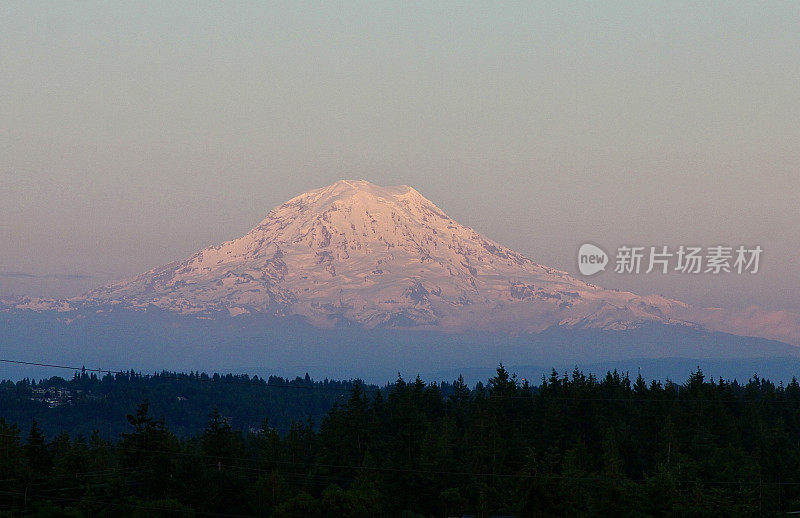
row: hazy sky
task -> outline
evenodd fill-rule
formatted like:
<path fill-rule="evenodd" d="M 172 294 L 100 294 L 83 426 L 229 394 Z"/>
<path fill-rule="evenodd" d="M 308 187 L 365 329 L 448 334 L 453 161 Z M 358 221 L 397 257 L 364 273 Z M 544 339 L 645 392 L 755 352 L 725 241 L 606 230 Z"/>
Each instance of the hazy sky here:
<path fill-rule="evenodd" d="M 618 245 L 762 245 L 762 272 L 754 276 L 620 275 L 608 272 L 591 279 L 600 285 L 663 294 L 703 305 L 800 307 L 800 2 L 596 2 L 444 3 L 422 2 L 226 3 L 1 2 L 0 10 L 0 293 L 67 295 L 112 278 L 131 275 L 247 232 L 274 206 L 303 191 L 344 178 L 364 178 L 383 185 L 410 184 L 458 220 L 542 263 L 577 273 L 576 251 L 587 240 L 613 251 Z"/>

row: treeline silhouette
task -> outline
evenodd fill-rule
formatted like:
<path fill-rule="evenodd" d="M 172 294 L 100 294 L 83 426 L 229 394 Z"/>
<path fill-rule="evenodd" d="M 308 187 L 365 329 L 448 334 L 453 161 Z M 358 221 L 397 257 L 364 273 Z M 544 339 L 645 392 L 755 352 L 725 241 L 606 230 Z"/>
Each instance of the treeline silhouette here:
<path fill-rule="evenodd" d="M 36 420 L 24 431 L 0 417 L 0 516 L 144 516 L 458 516 L 462 515 L 569 516 L 754 516 L 777 515 L 800 510 L 800 386 L 796 380 L 783 387 L 755 376 L 746 383 L 706 379 L 699 369 L 682 384 L 634 379 L 615 372 L 598 379 L 575 370 L 570 376 L 554 372 L 536 388 L 518 380 L 501 365 L 493 378 L 470 389 L 461 378 L 447 385 L 400 379 L 380 391 L 352 381 L 348 395 L 336 401 L 319 423 L 294 421 L 284 433 L 273 427 L 267 411 L 257 429 L 238 429 L 216 408 L 207 414 L 202 432 L 180 437 L 146 400 L 126 417 L 127 429 L 112 441 L 98 434 L 46 437 Z M 289 390 L 274 394 L 286 398 Z"/>
<path fill-rule="evenodd" d="M 168 416 L 171 431 L 180 437 L 192 436 L 205 427 L 208 414 L 217 407 L 230 424 L 245 431 L 259 427 L 265 416 L 269 416 L 272 427 L 284 434 L 294 421 L 321 420 L 337 401 L 345 400 L 354 384 L 364 384 L 361 380 L 313 380 L 307 375 L 291 379 L 275 376 L 264 378 L 246 375 L 163 372 L 152 374 L 144 374 L 133 371 L 106 373 L 102 375 L 85 370 L 75 372 L 70 380 L 54 377 L 38 381 L 28 379 L 0 382 L 0 408 L 6 420 L 26 428 L 35 418 L 47 437 L 67 431 L 71 436 L 90 436 L 95 430 L 103 439 L 115 439 L 129 427 L 125 415 L 146 399 L 153 415 Z"/>

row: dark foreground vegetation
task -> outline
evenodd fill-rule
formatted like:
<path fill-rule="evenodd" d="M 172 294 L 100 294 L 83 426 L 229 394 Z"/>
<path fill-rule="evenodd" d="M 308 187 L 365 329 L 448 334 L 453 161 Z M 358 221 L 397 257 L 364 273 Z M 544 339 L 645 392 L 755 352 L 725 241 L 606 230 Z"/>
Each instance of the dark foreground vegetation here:
<path fill-rule="evenodd" d="M 299 421 L 282 431 L 274 428 L 267 410 L 259 427 L 242 430 L 215 409 L 203 418 L 205 427 L 196 434 L 175 434 L 172 423 L 143 401 L 126 418 L 126 430 L 111 440 L 98 433 L 45 435 L 35 421 L 20 430 L 5 406 L 0 411 L 0 468 L 0 516 L 444 516 L 477 515 L 554 516 L 769 516 L 800 510 L 800 385 L 795 381 L 784 387 L 755 377 L 746 384 L 706 379 L 698 370 L 683 384 L 636 381 L 614 373 L 599 380 L 576 371 L 570 376 L 553 375 L 535 388 L 518 381 L 501 366 L 496 376 L 470 390 L 461 380 L 444 386 L 400 380 L 381 390 L 355 383 L 319 422 Z M 253 412 L 263 408 L 254 400 Z"/>
<path fill-rule="evenodd" d="M 87 437 L 96 432 L 102 439 L 115 439 L 130 428 L 125 414 L 132 412 L 144 400 L 148 400 L 151 415 L 166 416 L 171 432 L 184 439 L 204 429 L 212 409 L 217 408 L 232 426 L 245 432 L 258 430 L 265 417 L 269 416 L 270 426 L 282 434 L 289 430 L 292 423 L 311 419 L 318 424 L 336 402 L 345 402 L 354 384 L 361 384 L 367 390 L 377 389 L 358 380 L 338 381 L 329 380 L 313 381 L 308 375 L 291 380 L 276 376 L 266 378 L 244 375 L 164 372 L 148 375 L 131 371 L 108 374 L 98 377 L 95 373 L 83 371 L 66 380 L 60 377 L 54 377 L 36 382 L 28 379 L 0 382 L 0 416 L 24 429 L 35 419 L 47 437 L 66 432 L 73 436 L 83 435 Z"/>

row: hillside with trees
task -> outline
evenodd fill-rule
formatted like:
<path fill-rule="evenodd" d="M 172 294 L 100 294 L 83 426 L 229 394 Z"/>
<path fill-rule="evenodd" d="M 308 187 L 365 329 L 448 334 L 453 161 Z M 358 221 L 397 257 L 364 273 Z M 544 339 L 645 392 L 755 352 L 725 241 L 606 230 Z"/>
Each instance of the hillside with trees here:
<path fill-rule="evenodd" d="M 382 389 L 355 382 L 327 382 L 329 387 L 302 378 L 281 384 L 310 383 L 316 388 L 275 390 L 272 397 L 286 401 L 272 406 L 248 400 L 251 381 L 229 383 L 262 419 L 257 427 L 243 428 L 223 410 L 224 400 L 204 415 L 202 429 L 194 433 L 168 409 L 142 400 L 125 416 L 125 429 L 114 438 L 95 433 L 45 432 L 37 420 L 23 425 L 4 403 L 0 412 L 0 511 L 11 517 L 25 513 L 35 516 L 410 516 L 510 515 L 529 516 L 764 516 L 800 510 L 800 386 L 796 380 L 785 386 L 754 377 L 746 383 L 707 379 L 699 369 L 682 384 L 634 379 L 612 372 L 599 379 L 576 371 L 569 375 L 554 373 L 535 387 L 519 381 L 500 365 L 494 377 L 471 388 L 460 379 L 449 385 L 401 379 Z M 332 397 L 333 389 L 346 389 L 319 421 L 297 419 L 284 430 L 275 427 L 273 413 L 304 400 L 312 410 L 314 398 Z M 135 380 L 115 379 L 104 383 L 144 383 L 162 391 L 164 379 L 134 376 Z M 104 380 L 78 374 L 76 383 L 102 384 Z"/>

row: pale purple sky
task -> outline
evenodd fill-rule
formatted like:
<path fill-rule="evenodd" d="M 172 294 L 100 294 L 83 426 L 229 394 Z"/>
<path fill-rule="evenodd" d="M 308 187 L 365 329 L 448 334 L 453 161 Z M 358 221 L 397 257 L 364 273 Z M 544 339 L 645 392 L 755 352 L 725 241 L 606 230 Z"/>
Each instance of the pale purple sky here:
<path fill-rule="evenodd" d="M 2 2 L 0 11 L 0 294 L 72 295 L 105 280 L 131 275 L 247 232 L 273 207 L 300 192 L 346 178 L 364 178 L 382 185 L 410 184 L 458 220 L 542 263 L 577 273 L 575 253 L 588 240 L 613 251 L 618 245 L 762 245 L 762 272 L 755 276 L 619 275 L 604 272 L 591 280 L 604 286 L 666 295 L 702 305 L 800 307 L 800 203 L 800 4 L 727 2 L 447 3 L 208 3 Z"/>

